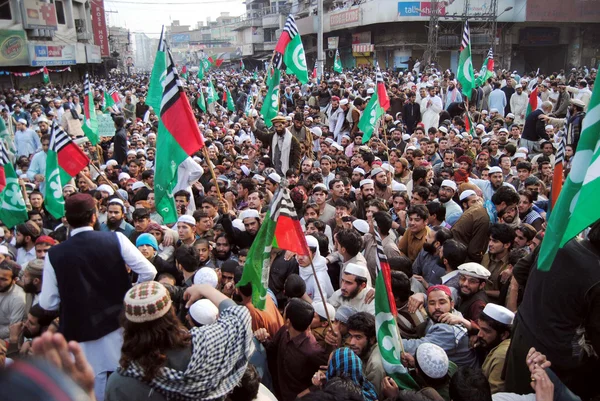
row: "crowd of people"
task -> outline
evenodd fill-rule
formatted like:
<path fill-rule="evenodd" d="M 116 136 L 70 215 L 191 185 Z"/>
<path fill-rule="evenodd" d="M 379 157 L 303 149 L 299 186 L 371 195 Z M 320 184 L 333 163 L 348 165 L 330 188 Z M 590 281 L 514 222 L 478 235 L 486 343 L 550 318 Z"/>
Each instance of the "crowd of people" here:
<path fill-rule="evenodd" d="M 600 366 L 600 223 L 559 251 L 549 272 L 537 271 L 537 255 L 547 227 L 557 153 L 561 151 L 563 180 L 571 169 L 597 72 L 583 68 L 537 75 L 500 70 L 466 96 L 451 71 L 382 72 L 390 104 L 368 139 L 357 124 L 377 86 L 375 70 L 361 67 L 304 84 L 283 73 L 277 116 L 266 122 L 259 113 L 268 91 L 264 72 L 211 69 L 203 79 L 191 77 L 183 84 L 206 146 L 178 167 L 180 181 L 172 195 L 179 218 L 167 223 L 155 205 L 154 181 L 159 112 L 146 104 L 150 76 L 92 77 L 95 110 L 113 117 L 115 132 L 93 147 L 82 131 L 83 82 L 4 90 L 0 95 L 0 114 L 7 128 L 0 139 L 11 153 L 28 210 L 28 221 L 13 227 L 3 224 L 0 236 L 0 387 L 7 400 L 95 399 L 99 401 L 168 400 L 443 400 L 447 401 L 588 400 L 600 394 L 592 381 Z M 283 187 L 287 187 L 306 237 L 310 257 L 275 248 L 271 250 L 265 310 L 253 306 L 251 283 L 240 285 L 246 259 L 273 197 Z M 397 308 L 403 362 L 417 386 L 404 390 L 382 359 L 376 328 L 374 297 L 378 263 L 376 229 L 391 269 L 391 288 Z M 46 157 L 54 122 L 77 142 L 93 164 L 64 186 L 65 216 L 56 220 L 45 208 Z M 218 94 L 205 113 L 199 106 L 200 91 L 209 97 L 209 79 Z M 114 89 L 120 94 L 120 103 L 109 107 L 105 93 Z M 527 111 L 531 92 L 538 94 L 536 110 Z M 234 98 L 235 111 L 227 110 L 225 90 Z"/>

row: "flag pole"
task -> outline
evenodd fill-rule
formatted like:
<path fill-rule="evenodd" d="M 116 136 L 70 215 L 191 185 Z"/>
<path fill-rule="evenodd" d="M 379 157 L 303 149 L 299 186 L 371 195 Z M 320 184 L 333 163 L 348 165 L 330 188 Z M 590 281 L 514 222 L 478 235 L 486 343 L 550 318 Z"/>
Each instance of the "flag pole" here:
<path fill-rule="evenodd" d="M 268 67 L 266 71 L 265 80 L 265 85 L 267 84 L 267 80 L 270 69 L 272 68 L 275 52 L 274 50 Z M 258 96 L 255 97 L 252 108 L 256 110 L 256 105 L 258 101 Z M 260 117 L 260 112 L 259 115 Z M 267 88 L 268 90 L 268 87 Z"/>
<path fill-rule="evenodd" d="M 204 156 L 210 171 L 215 184 L 216 189 L 219 200 L 223 200 L 223 198 L 220 191 L 213 167 L 212 166 L 212 162 L 209 157 L 206 146 L 205 145 L 202 149 Z"/>
<path fill-rule="evenodd" d="M 327 303 L 327 298 L 325 298 L 320 284 L 316 272 L 316 270 L 313 263 L 313 259 L 309 249 L 308 254 L 309 258 L 311 267 L 312 269 L 314 278 L 322 301 L 324 305 L 325 312 L 329 327 L 331 329 L 333 328 L 332 321 L 328 311 L 328 309 L 325 304 Z"/>

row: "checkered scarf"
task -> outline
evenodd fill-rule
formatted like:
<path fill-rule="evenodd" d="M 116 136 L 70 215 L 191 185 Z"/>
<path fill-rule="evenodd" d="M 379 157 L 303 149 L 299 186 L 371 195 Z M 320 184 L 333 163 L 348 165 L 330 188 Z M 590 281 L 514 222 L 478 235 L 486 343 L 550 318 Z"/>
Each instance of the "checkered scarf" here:
<path fill-rule="evenodd" d="M 192 338 L 192 355 L 186 371 L 179 371 L 163 366 L 149 384 L 151 387 L 171 401 L 219 400 L 233 390 L 241 379 L 247 367 L 248 361 L 255 348 L 252 341 L 251 318 L 247 308 L 240 306 L 231 306 L 222 311 L 216 323 L 191 330 Z M 135 361 L 126 369 L 119 368 L 120 375 L 143 380 L 143 371 Z"/>

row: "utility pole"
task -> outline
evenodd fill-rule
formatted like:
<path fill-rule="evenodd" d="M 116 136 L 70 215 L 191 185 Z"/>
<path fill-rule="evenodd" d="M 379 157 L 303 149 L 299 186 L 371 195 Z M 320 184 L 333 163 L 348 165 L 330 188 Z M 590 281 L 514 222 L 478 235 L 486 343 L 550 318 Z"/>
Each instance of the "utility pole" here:
<path fill-rule="evenodd" d="M 424 53 L 423 60 L 426 63 L 425 68 L 429 67 L 433 62 L 437 62 L 438 44 L 439 21 L 439 17 L 438 0 L 432 0 L 430 3 L 430 17 L 428 29 L 428 40 L 426 49 Z"/>
<path fill-rule="evenodd" d="M 318 28 L 317 39 L 317 77 L 321 77 L 321 80 L 324 75 L 324 61 L 323 57 L 324 53 L 323 32 L 323 0 L 317 0 L 318 3 L 317 8 Z"/>

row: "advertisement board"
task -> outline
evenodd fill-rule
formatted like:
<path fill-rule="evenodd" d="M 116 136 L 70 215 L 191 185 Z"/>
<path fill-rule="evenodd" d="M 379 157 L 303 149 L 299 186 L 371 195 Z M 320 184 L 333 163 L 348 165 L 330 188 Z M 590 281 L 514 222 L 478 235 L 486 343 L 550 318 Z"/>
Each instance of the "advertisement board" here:
<path fill-rule="evenodd" d="M 330 26 L 333 27 L 358 22 L 360 17 L 360 8 L 357 7 L 349 10 L 331 14 L 330 17 Z"/>
<path fill-rule="evenodd" d="M 26 29 L 43 29 L 58 30 L 58 25 L 56 9 L 55 4 L 48 2 L 42 2 L 35 0 L 23 0 L 21 4 L 22 9 L 23 27 Z"/>
<path fill-rule="evenodd" d="M 108 36 L 105 18 L 104 0 L 94 0 L 91 4 L 91 10 L 92 28 L 94 36 L 94 43 L 100 47 L 101 57 L 109 57 L 110 55 Z"/>
<path fill-rule="evenodd" d="M 89 63 L 99 63 L 102 61 L 101 54 L 100 46 L 94 45 L 85 45 L 85 50 L 88 64 Z"/>
<path fill-rule="evenodd" d="M 11 66 L 28 65 L 30 60 L 29 59 L 28 49 L 26 41 L 25 31 L 0 30 L 0 66 Z"/>
<path fill-rule="evenodd" d="M 74 45 L 39 45 L 29 44 L 30 66 L 47 66 L 68 65 L 72 65 L 76 64 L 76 50 Z"/>

